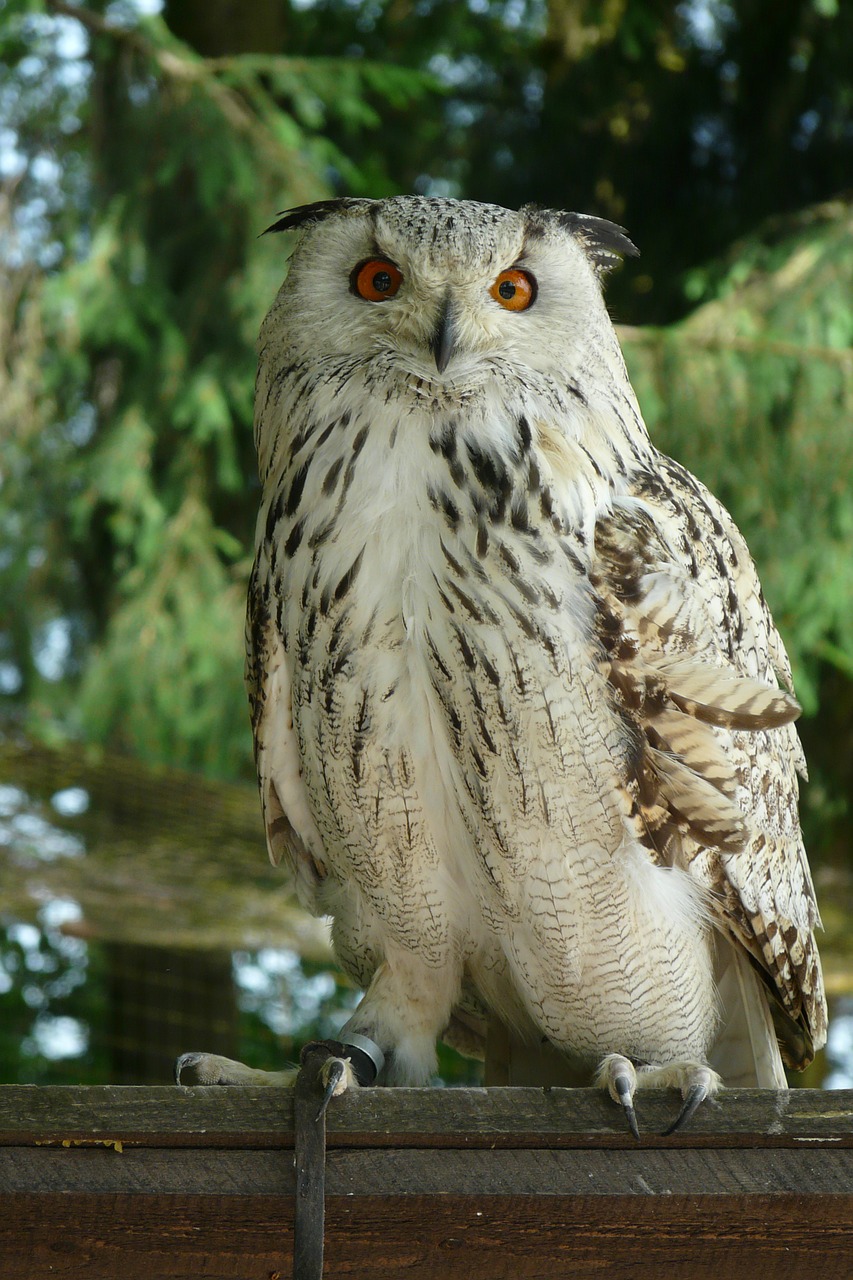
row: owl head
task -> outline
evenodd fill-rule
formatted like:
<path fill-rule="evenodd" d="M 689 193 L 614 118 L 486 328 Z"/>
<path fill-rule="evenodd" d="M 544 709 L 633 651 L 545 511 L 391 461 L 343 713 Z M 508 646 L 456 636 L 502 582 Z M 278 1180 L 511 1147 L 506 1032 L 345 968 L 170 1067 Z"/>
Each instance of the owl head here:
<path fill-rule="evenodd" d="M 431 383 L 465 382 L 493 362 L 542 369 L 553 362 L 555 345 L 579 358 L 597 344 L 613 348 L 615 340 L 601 295 L 601 277 L 624 256 L 638 253 L 622 228 L 600 218 L 527 205 L 515 212 L 492 204 L 428 197 L 406 196 L 380 200 L 346 198 L 319 202 L 288 211 L 268 230 L 301 232 L 288 276 L 267 322 L 266 337 L 309 352 L 315 361 L 326 355 L 376 361 Z"/>

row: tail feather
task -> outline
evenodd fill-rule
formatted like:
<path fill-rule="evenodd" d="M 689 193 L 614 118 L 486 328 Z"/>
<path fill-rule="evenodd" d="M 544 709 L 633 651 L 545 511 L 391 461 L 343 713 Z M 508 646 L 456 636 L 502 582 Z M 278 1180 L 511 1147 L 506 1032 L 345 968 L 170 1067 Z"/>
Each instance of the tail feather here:
<path fill-rule="evenodd" d="M 752 1087 L 782 1089 L 788 1088 L 768 1000 L 760 978 L 741 949 L 718 937 L 717 944 L 717 979 L 722 1020 L 721 1030 L 709 1055 L 709 1063 L 719 1072 L 726 1086 L 748 1088 Z"/>

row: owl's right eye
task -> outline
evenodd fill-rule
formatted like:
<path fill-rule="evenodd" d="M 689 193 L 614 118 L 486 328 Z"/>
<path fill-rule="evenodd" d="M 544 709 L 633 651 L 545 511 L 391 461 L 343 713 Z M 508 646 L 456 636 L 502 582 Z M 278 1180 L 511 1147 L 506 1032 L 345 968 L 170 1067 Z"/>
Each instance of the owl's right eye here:
<path fill-rule="evenodd" d="M 395 264 L 385 259 L 368 259 L 355 267 L 350 278 L 352 291 L 365 300 L 373 302 L 381 302 L 396 295 L 402 281 L 402 274 Z"/>

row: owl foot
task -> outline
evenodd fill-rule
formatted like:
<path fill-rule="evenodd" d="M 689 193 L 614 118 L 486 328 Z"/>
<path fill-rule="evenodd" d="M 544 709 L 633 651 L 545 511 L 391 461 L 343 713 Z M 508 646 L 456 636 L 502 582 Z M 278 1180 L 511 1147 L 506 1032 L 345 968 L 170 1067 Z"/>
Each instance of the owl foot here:
<path fill-rule="evenodd" d="M 597 1087 L 605 1088 L 613 1100 L 622 1106 L 630 1131 L 636 1140 L 640 1141 L 640 1134 L 633 1102 L 633 1097 L 638 1085 L 637 1073 L 633 1063 L 623 1055 L 612 1054 L 606 1056 L 601 1063 L 594 1082 Z"/>
<path fill-rule="evenodd" d="M 605 1088 L 613 1100 L 621 1105 L 632 1134 L 638 1140 L 640 1136 L 633 1101 L 636 1089 L 662 1087 L 679 1089 L 684 1103 L 673 1123 L 661 1135 L 668 1136 L 682 1129 L 703 1102 L 714 1096 L 722 1085 L 721 1077 L 705 1064 L 695 1061 L 683 1061 L 659 1066 L 652 1064 L 635 1067 L 631 1060 L 622 1055 L 612 1054 L 603 1059 L 595 1079 L 596 1086 Z"/>
<path fill-rule="evenodd" d="M 303 1050 L 321 1045 L 329 1055 L 318 1074 L 325 1091 L 320 1113 L 324 1112 L 332 1098 L 339 1096 L 349 1087 L 374 1084 L 384 1065 L 384 1056 L 378 1045 L 366 1037 L 350 1032 L 345 1041 L 314 1042 Z M 205 1086 L 257 1086 L 294 1087 L 299 1072 L 297 1067 L 278 1071 L 268 1071 L 250 1067 L 240 1062 L 215 1054 L 189 1052 L 181 1055 L 176 1061 L 174 1070 L 175 1084 L 184 1084 L 184 1073 L 191 1072 L 190 1084 Z"/>
<path fill-rule="evenodd" d="M 324 1091 L 320 1106 L 316 1116 L 316 1122 L 323 1117 L 332 1099 L 340 1096 L 349 1089 L 374 1084 L 384 1064 L 384 1056 L 378 1045 L 368 1038 L 356 1033 L 349 1033 L 343 1041 L 327 1041 L 311 1042 L 304 1047 L 301 1054 L 302 1068 L 316 1072 L 316 1077 Z M 321 1053 L 323 1060 L 318 1071 L 316 1061 Z"/>
<path fill-rule="evenodd" d="M 198 1053 L 185 1053 L 178 1058 L 175 1065 L 175 1083 L 185 1083 L 182 1078 L 184 1072 L 191 1071 L 194 1077 L 189 1083 L 204 1086 L 267 1086 L 294 1087 L 299 1071 L 294 1069 L 275 1072 L 251 1068 L 242 1063 L 218 1055 Z M 332 1098 L 340 1096 L 349 1088 L 358 1086 L 358 1080 L 349 1058 L 330 1057 L 325 1061 L 319 1074 L 320 1082 L 324 1089 L 323 1099 L 317 1115 L 318 1120 L 325 1112 Z"/>
<path fill-rule="evenodd" d="M 323 1097 L 316 1118 L 318 1122 L 325 1113 L 332 1099 L 341 1096 L 348 1088 L 358 1088 L 359 1082 L 350 1058 L 328 1057 L 319 1072 L 319 1080 L 324 1089 Z"/>
<path fill-rule="evenodd" d="M 181 1055 L 176 1061 L 174 1071 L 175 1083 L 180 1085 L 186 1082 L 181 1078 L 184 1072 L 191 1071 L 195 1078 L 190 1080 L 190 1084 L 206 1086 L 266 1086 L 293 1087 L 298 1073 L 298 1069 L 289 1069 L 275 1072 L 252 1068 L 240 1062 L 214 1054 L 190 1052 Z"/>
<path fill-rule="evenodd" d="M 645 1087 L 659 1086 L 679 1088 L 684 1102 L 673 1123 L 663 1131 L 663 1136 L 668 1136 L 682 1129 L 691 1118 L 702 1103 L 715 1095 L 722 1086 L 721 1077 L 707 1065 L 691 1060 L 659 1067 L 643 1067 L 640 1078 Z"/>

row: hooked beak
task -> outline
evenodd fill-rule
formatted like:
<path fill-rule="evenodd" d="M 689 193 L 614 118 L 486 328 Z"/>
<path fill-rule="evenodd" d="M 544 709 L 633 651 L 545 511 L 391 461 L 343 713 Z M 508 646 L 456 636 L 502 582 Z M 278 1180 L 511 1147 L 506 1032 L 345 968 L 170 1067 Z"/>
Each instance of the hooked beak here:
<path fill-rule="evenodd" d="M 430 350 L 435 360 L 436 366 L 440 373 L 444 372 L 455 351 L 455 320 L 449 291 L 443 301 L 440 314 L 430 342 Z"/>

